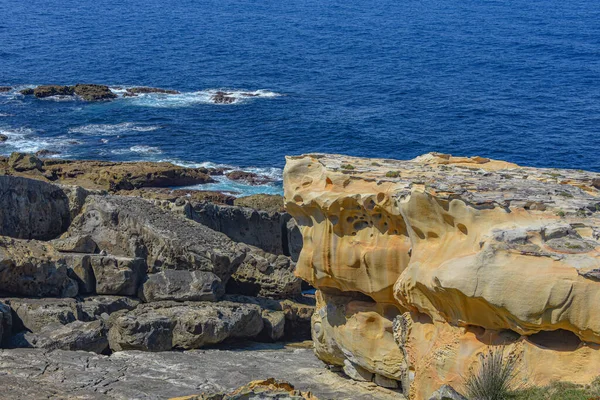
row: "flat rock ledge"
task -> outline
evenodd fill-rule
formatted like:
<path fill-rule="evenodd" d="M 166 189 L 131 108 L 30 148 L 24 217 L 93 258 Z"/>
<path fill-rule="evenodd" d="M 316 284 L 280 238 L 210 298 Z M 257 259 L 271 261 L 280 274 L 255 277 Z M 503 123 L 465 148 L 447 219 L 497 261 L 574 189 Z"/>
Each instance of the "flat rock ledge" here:
<path fill-rule="evenodd" d="M 177 352 L 152 353 L 136 351 L 124 351 L 105 356 L 79 351 L 50 351 L 35 349 L 0 350 L 0 385 L 2 389 L 2 398 L 6 400 L 37 399 L 116 399 L 123 400 L 136 399 L 161 400 L 180 397 L 202 398 L 198 394 L 206 393 L 230 392 L 251 381 L 272 377 L 289 382 L 298 390 L 311 393 L 320 399 L 352 400 L 389 399 L 403 399 L 398 393 L 384 389 L 372 384 L 354 382 L 326 369 L 310 349 L 285 347 L 281 345 L 267 345 L 249 344 L 245 347 L 232 349 L 212 349 Z"/>

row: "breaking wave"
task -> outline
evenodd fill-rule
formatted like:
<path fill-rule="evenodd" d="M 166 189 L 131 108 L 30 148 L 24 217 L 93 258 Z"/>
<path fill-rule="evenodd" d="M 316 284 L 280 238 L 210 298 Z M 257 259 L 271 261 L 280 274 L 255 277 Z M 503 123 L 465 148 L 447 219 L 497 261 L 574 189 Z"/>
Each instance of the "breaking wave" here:
<path fill-rule="evenodd" d="M 147 126 L 125 121 L 124 123 L 112 124 L 92 124 L 69 128 L 68 133 L 79 133 L 89 135 L 96 135 L 105 136 L 116 135 L 127 132 L 147 132 L 156 130 L 162 128 L 159 126 Z"/>

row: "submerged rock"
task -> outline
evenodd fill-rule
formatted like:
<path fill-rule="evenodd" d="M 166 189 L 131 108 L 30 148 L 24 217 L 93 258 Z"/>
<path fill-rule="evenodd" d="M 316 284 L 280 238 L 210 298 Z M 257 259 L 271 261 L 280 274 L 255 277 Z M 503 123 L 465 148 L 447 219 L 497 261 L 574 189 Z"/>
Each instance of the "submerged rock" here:
<path fill-rule="evenodd" d="M 0 142 L 4 142 L 8 140 L 10 138 L 6 135 L 2 134 L 0 134 Z"/>
<path fill-rule="evenodd" d="M 130 96 L 134 96 L 138 94 L 156 93 L 169 94 L 179 94 L 180 92 L 176 90 L 166 89 L 147 87 L 134 87 L 130 88 L 126 89 L 128 95 Z"/>
<path fill-rule="evenodd" d="M 0 86 L 0 93 L 3 93 L 11 91 L 13 88 L 9 86 Z"/>
<path fill-rule="evenodd" d="M 225 174 L 228 179 L 236 181 L 242 181 L 248 184 L 253 185 L 262 185 L 266 183 L 273 182 L 273 179 L 269 177 L 264 175 L 260 175 L 252 172 L 238 170 L 234 170 Z"/>
<path fill-rule="evenodd" d="M 218 104 L 231 104 L 235 102 L 236 98 L 232 96 L 231 97 L 231 93 L 221 92 L 223 91 L 219 91 L 212 95 L 210 99 L 213 103 Z"/>

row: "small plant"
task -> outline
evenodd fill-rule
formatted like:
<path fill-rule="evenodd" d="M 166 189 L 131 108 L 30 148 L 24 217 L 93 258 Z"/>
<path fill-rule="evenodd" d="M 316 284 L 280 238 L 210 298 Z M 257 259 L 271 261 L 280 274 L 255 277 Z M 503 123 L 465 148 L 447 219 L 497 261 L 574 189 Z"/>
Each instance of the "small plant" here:
<path fill-rule="evenodd" d="M 548 175 L 553 178 L 556 179 L 563 177 L 564 176 L 559 173 L 555 172 L 544 172 L 544 174 Z"/>
<path fill-rule="evenodd" d="M 388 171 L 385 176 L 391 178 L 398 178 L 400 176 L 400 172 L 398 171 Z"/>
<path fill-rule="evenodd" d="M 503 400 L 508 398 L 510 394 L 514 389 L 514 383 L 517 371 L 517 359 L 509 354 L 505 354 L 504 348 L 492 347 L 486 352 L 479 355 L 479 363 L 478 368 L 470 368 L 469 375 L 465 380 L 465 391 L 469 400 Z"/>
<path fill-rule="evenodd" d="M 573 198 L 574 197 L 573 194 L 570 193 L 566 191 L 559 191 L 557 194 L 561 196 L 569 198 Z"/>
<path fill-rule="evenodd" d="M 557 213 L 556 211 L 556 215 L 562 218 L 564 218 L 566 214 L 565 213 L 564 211 L 560 210 Z"/>
<path fill-rule="evenodd" d="M 382 165 L 376 162 L 372 162 L 371 165 L 372 166 L 378 167 Z"/>
<path fill-rule="evenodd" d="M 353 170 L 356 168 L 353 165 L 349 164 L 342 164 L 341 167 L 342 169 L 347 170 Z"/>

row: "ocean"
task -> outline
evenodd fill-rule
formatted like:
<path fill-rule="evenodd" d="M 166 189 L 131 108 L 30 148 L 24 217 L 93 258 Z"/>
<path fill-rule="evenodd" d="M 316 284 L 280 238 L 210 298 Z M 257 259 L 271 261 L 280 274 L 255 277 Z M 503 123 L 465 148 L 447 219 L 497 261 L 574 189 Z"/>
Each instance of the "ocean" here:
<path fill-rule="evenodd" d="M 58 153 L 54 157 L 82 159 L 171 161 L 183 165 L 230 165 L 280 178 L 285 156 L 311 152 L 341 153 L 357 156 L 408 159 L 430 151 L 502 159 L 529 166 L 600 170 L 597 153 L 600 142 L 600 2 L 585 0 L 518 0 L 328 1 L 298 0 L 142 1 L 38 0 L 18 2 L 1 1 L 0 40 L 0 85 L 15 86 L 15 90 L 0 94 L 0 133 L 10 138 L 0 145 L 0 152 L 51 150 Z M 151 94 L 94 103 L 62 98 L 37 99 L 17 93 L 20 88 L 51 84 L 99 83 L 109 85 L 119 94 L 128 86 L 149 86 L 179 90 L 181 95 Z M 255 187 L 223 180 L 206 188 L 244 193 L 281 193 L 281 182 Z M 232 104 L 213 104 L 209 97 L 217 91 L 251 92 L 257 96 L 240 97 Z"/>

